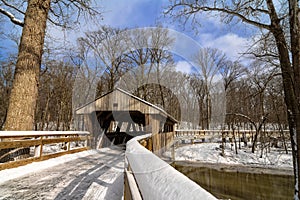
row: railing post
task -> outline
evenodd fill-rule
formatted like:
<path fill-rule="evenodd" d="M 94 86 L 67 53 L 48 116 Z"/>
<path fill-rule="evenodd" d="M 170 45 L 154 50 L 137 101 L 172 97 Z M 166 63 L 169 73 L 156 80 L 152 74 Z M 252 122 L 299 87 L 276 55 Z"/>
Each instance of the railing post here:
<path fill-rule="evenodd" d="M 40 145 L 35 146 L 34 152 L 35 156 L 36 157 L 37 157 L 41 158 L 42 156 L 43 146 L 42 137 L 44 136 L 40 136 L 40 140 L 39 138 L 40 142 Z"/>
<path fill-rule="evenodd" d="M 66 146 L 67 144 L 67 151 L 70 151 L 70 143 L 72 142 L 68 141 L 70 142 L 67 142 Z M 69 135 L 68 138 L 72 137 L 73 136 Z"/>
<path fill-rule="evenodd" d="M 174 141 L 172 146 L 171 157 L 172 160 L 175 161 L 175 150 L 176 142 Z"/>

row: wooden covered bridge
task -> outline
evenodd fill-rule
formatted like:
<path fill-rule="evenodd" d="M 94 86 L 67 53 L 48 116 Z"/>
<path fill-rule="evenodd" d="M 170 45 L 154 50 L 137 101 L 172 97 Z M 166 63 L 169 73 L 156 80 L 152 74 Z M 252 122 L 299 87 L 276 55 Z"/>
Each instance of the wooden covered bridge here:
<path fill-rule="evenodd" d="M 76 114 L 84 116 L 84 125 L 87 131 L 91 132 L 92 139 L 91 146 L 95 148 L 108 146 L 111 144 L 123 144 L 133 137 L 150 133 L 152 133 L 152 141 L 153 150 L 157 150 L 164 146 L 171 141 L 175 130 L 175 125 L 178 121 L 161 108 L 127 92 L 119 88 L 117 88 L 101 96 L 94 101 L 87 104 L 77 109 Z M 96 125 L 100 124 L 100 126 Z"/>

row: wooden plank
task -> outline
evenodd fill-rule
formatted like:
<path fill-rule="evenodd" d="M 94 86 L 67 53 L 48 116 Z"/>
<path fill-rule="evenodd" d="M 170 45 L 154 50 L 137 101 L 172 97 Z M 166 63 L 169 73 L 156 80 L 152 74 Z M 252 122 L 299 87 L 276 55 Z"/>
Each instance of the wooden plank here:
<path fill-rule="evenodd" d="M 43 139 L 42 142 L 43 145 L 48 144 L 60 143 L 64 142 L 68 142 L 83 141 L 88 139 L 85 137 L 67 137 L 65 138 L 51 138 Z"/>
<path fill-rule="evenodd" d="M 33 162 L 45 160 L 52 158 L 53 158 L 67 154 L 75 153 L 87 150 L 90 148 L 84 147 L 82 148 L 75 149 L 68 151 L 60 152 L 58 153 L 45 155 L 41 157 L 34 157 L 21 160 L 13 161 L 5 163 L 0 163 L 0 171 L 6 169 L 14 168 L 17 167 L 32 163 Z"/>
<path fill-rule="evenodd" d="M 84 131 L 78 132 L 80 131 L 0 131 L 0 138 L 4 138 L 21 137 L 33 137 L 50 136 L 60 136 L 77 135 L 89 135 L 89 132 Z"/>
<path fill-rule="evenodd" d="M 33 140 L 25 140 L 9 141 L 4 141 L 0 142 L 0 149 L 14 148 L 23 147 L 27 147 L 39 145 L 41 144 L 41 140 L 39 139 L 35 139 Z"/>
<path fill-rule="evenodd" d="M 52 154 L 44 155 L 39 159 L 41 160 L 45 160 L 61 156 L 68 154 L 76 153 L 79 152 L 87 150 L 89 150 L 89 148 L 87 147 L 81 147 L 83 148 L 79 148 L 73 149 L 69 151 L 65 151 Z"/>
<path fill-rule="evenodd" d="M 124 194 L 124 200 L 142 200 L 142 199 L 138 186 L 132 173 L 130 173 L 126 168 L 125 170 L 125 177 Z"/>
<path fill-rule="evenodd" d="M 44 144 L 49 144 L 65 142 L 69 142 L 82 141 L 87 140 L 87 137 L 68 137 L 64 138 L 51 138 L 43 139 L 23 140 L 5 141 L 0 142 L 0 149 L 15 148 L 23 147 L 27 147 L 39 145 Z"/>

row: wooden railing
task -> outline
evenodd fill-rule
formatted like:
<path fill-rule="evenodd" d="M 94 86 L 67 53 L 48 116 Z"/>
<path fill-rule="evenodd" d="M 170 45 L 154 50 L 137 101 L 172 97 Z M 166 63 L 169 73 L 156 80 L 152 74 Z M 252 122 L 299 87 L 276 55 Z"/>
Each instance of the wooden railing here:
<path fill-rule="evenodd" d="M 190 139 L 204 139 L 205 137 L 222 136 L 222 134 L 225 136 L 232 137 L 233 133 L 235 133 L 237 137 L 242 137 L 242 136 L 250 138 L 257 132 L 254 130 L 234 130 L 236 131 L 230 130 L 176 130 L 175 133 L 174 138 L 177 139 L 183 138 Z M 281 133 L 279 130 L 261 130 L 260 133 L 264 133 L 275 137 L 280 137 Z M 289 130 L 283 130 L 283 133 L 286 135 L 284 136 L 289 136 Z"/>
<path fill-rule="evenodd" d="M 124 172 L 124 200 L 142 200 L 142 197 L 135 179 L 133 174 L 130 168 L 130 165 L 127 166 L 129 167 L 125 167 Z"/>
<path fill-rule="evenodd" d="M 87 144 L 88 139 L 89 141 L 89 132 L 63 131 L 41 131 L 37 132 L 33 131 L 0 131 L 0 158 L 8 157 L 8 162 L 0 163 L 0 170 L 11 168 L 27 164 L 35 161 L 39 161 L 48 159 L 72 153 L 83 151 L 88 149 Z M 12 156 L 15 152 L 22 149 L 26 149 L 26 156 Z"/>
<path fill-rule="evenodd" d="M 126 165 L 125 172 L 125 176 L 124 199 L 127 200 L 154 199 L 200 199 L 215 200 L 216 198 L 198 185 L 165 162 L 148 149 L 152 146 L 153 135 L 149 135 L 141 136 L 134 138 L 126 144 L 125 161 Z M 165 133 L 166 138 L 171 133 Z M 162 143 L 161 144 L 169 145 L 167 143 Z"/>

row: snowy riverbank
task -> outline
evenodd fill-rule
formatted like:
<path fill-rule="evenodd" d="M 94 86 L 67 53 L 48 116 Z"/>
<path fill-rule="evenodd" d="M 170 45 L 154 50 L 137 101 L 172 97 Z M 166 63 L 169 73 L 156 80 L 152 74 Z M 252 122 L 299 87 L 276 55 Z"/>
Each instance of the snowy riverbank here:
<path fill-rule="evenodd" d="M 175 151 L 175 161 L 180 161 L 193 162 L 213 164 L 232 166 L 257 167 L 262 168 L 270 168 L 278 170 L 286 170 L 293 171 L 292 156 L 290 151 L 288 155 L 281 149 L 272 148 L 270 152 L 264 153 L 262 158 L 260 158 L 261 152 L 260 150 L 257 150 L 255 154 L 251 153 L 251 148 L 245 147 L 238 149 L 238 154 L 235 153 L 234 148 L 229 144 L 226 145 L 224 153 L 225 153 L 225 157 L 221 156 L 221 149 L 219 143 L 200 143 L 202 144 L 197 144 L 178 147 Z M 170 157 L 170 152 L 165 153 Z"/>

